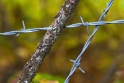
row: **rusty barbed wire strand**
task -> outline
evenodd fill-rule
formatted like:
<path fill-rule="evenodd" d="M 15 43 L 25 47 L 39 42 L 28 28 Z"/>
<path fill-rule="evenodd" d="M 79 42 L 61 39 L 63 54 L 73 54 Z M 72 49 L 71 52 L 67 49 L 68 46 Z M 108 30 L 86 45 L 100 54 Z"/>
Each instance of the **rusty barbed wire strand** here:
<path fill-rule="evenodd" d="M 74 63 L 71 70 L 64 83 L 68 83 L 70 78 L 76 69 L 77 68 L 79 68 L 84 74 L 84 69 L 83 71 L 80 67 L 80 62 L 82 55 L 89 45 L 93 37 L 97 31 L 100 25 L 96 25 L 93 32 L 89 38 L 88 39 L 83 48 L 81 52 L 76 59 L 77 60 L 71 60 L 73 63 L 74 61 Z M 99 19 L 98 22 L 101 22 L 104 17 L 105 17 L 111 6 L 114 0 L 110 0 L 110 1 L 107 5 L 107 9 L 106 7 L 103 13 Z M 84 24 L 84 22 L 82 18 L 81 18 L 83 26 Z M 88 25 L 86 25 L 84 26 L 88 27 Z M 87 24 L 88 24 L 88 23 L 87 22 Z"/>

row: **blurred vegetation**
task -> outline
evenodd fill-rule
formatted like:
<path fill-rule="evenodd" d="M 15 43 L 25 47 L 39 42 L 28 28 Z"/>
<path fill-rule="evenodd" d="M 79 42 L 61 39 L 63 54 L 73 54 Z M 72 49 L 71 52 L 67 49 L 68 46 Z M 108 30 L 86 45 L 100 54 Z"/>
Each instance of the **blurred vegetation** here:
<path fill-rule="evenodd" d="M 124 59 L 123 61 L 124 55 L 124 25 L 122 24 L 114 24 L 110 25 L 106 25 L 100 26 L 100 27 L 97 33 L 92 40 L 90 45 L 84 54 L 81 61 L 81 66 L 84 70 L 87 73 L 83 74 L 79 69 L 73 75 L 70 80 L 70 83 L 124 83 Z M 43 27 L 48 26 L 52 23 L 54 17 L 64 2 L 64 0 L 0 0 L 0 32 L 5 32 L 15 30 L 20 30 L 22 29 L 22 25 L 21 21 L 24 20 L 27 28 Z M 81 51 L 85 43 L 89 36 L 87 35 L 85 27 L 77 27 L 79 28 L 69 29 L 64 29 L 60 36 L 55 43 L 51 51 L 46 57 L 41 65 L 37 76 L 38 76 L 42 79 L 49 80 L 55 80 L 55 83 L 60 82 L 58 83 L 63 83 L 59 81 L 59 76 L 63 79 L 65 79 L 69 73 L 70 70 L 73 63 L 72 63 L 68 60 L 72 59 L 76 59 L 76 58 Z M 0 36 L 0 83 L 7 83 L 7 82 L 13 75 L 17 75 L 19 76 L 21 71 L 22 71 L 24 65 L 30 57 L 31 55 L 34 51 L 38 43 L 42 38 L 44 35 L 46 31 L 41 31 L 33 33 L 22 34 L 18 37 L 15 37 L 15 35 L 11 36 Z M 89 22 L 93 22 L 97 21 L 103 12 L 104 9 L 109 1 L 110 0 L 94 0 L 96 1 L 90 0 L 81 0 L 76 9 L 73 13 L 70 19 L 67 24 L 69 24 L 81 22 L 79 16 L 83 17 L 84 21 Z M 123 5 L 124 7 L 124 0 L 115 0 L 107 15 L 104 19 L 104 21 L 108 21 L 119 20 L 124 19 L 124 13 L 123 15 L 124 10 Z M 92 32 L 94 27 L 92 25 L 90 28 L 89 26 L 90 32 L 91 34 Z M 44 78 L 41 77 L 49 77 L 50 74 L 54 79 Z M 39 74 L 43 74 L 44 73 L 48 73 L 49 75 L 45 75 L 41 76 Z M 38 81 L 39 78 L 35 77 L 35 81 Z"/>
<path fill-rule="evenodd" d="M 64 83 L 64 79 L 62 77 L 48 74 L 46 73 L 44 73 L 40 74 L 42 73 L 37 73 L 37 74 L 33 80 L 32 79 L 32 83 Z M 16 83 L 17 80 L 18 82 L 19 76 L 20 75 L 14 75 L 16 74 L 13 75 L 9 78 L 8 83 Z"/>

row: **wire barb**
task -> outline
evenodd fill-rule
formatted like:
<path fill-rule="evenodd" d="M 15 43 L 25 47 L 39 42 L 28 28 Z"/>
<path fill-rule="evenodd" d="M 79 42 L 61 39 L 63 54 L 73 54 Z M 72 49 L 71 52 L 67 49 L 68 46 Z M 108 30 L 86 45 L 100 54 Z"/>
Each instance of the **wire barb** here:
<path fill-rule="evenodd" d="M 80 15 L 80 18 L 82 22 L 83 26 L 85 26 L 87 30 L 87 34 L 89 35 L 90 33 L 89 32 L 89 28 L 88 30 L 89 23 L 88 22 L 84 23 L 83 19 Z"/>
<path fill-rule="evenodd" d="M 27 29 L 25 27 L 24 21 L 22 19 L 23 29 L 23 30 Z"/>
<path fill-rule="evenodd" d="M 22 19 L 23 29 L 20 30 L 23 31 L 26 29 L 25 26 L 24 21 Z M 16 36 L 16 37 L 20 35 L 21 33 L 20 31 Z"/>
<path fill-rule="evenodd" d="M 80 69 L 82 73 L 86 73 L 85 72 L 84 70 L 80 68 L 80 63 L 75 61 L 76 60 L 69 60 L 74 63 L 75 63 L 75 67 L 79 68 L 79 71 Z"/>

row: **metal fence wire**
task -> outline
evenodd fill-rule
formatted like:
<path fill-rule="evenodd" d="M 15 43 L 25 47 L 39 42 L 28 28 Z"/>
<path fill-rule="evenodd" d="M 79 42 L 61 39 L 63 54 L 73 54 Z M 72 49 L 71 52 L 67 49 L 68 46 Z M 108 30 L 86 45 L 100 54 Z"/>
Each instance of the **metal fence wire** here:
<path fill-rule="evenodd" d="M 74 63 L 71 69 L 69 74 L 64 82 L 64 83 L 68 83 L 70 78 L 75 71 L 76 69 L 77 68 L 83 72 L 81 73 L 85 73 L 83 69 L 80 68 L 80 61 L 82 57 L 83 54 L 89 45 L 93 37 L 98 30 L 100 25 L 113 24 L 119 24 L 124 23 L 124 20 L 120 20 L 110 21 L 112 22 L 108 21 L 102 21 L 102 20 L 106 15 L 112 5 L 114 0 L 110 0 L 108 4 L 107 2 L 107 6 L 103 12 L 103 13 L 97 22 L 84 22 L 82 17 L 80 15 L 81 23 L 77 23 L 65 26 L 64 28 L 76 28 L 81 26 L 85 26 L 87 30 L 88 35 L 89 33 L 88 27 L 91 26 L 95 26 L 94 30 L 86 42 L 81 52 L 76 59 L 77 60 L 69 60 Z M 44 30 L 48 30 L 52 28 L 53 27 L 48 27 L 38 28 L 26 29 L 24 22 L 25 21 L 22 21 L 23 27 L 23 29 L 15 31 L 12 31 L 0 33 L 0 36 L 10 35 L 14 35 L 18 36 L 22 33 L 36 32 L 37 31 Z"/>

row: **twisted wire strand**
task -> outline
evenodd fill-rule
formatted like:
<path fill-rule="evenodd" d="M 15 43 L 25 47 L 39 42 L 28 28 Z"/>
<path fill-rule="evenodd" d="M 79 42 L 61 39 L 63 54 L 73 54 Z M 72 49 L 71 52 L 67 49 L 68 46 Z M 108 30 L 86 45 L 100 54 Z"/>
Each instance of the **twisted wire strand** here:
<path fill-rule="evenodd" d="M 77 60 L 73 60 L 74 63 L 71 70 L 64 83 L 68 83 L 70 78 L 76 69 L 76 68 L 80 68 L 78 69 L 82 70 L 79 66 L 80 66 L 80 62 L 82 55 L 89 45 L 93 37 L 97 31 L 100 25 L 96 25 L 93 32 L 85 44 L 81 52 L 76 59 Z M 107 7 L 104 11 L 100 18 L 99 18 L 98 22 L 101 22 L 104 17 L 105 17 L 111 6 L 113 2 L 113 0 L 109 0 L 111 1 L 107 4 Z M 82 24 L 84 24 L 84 21 L 81 19 L 82 20 Z M 81 72 L 85 73 L 83 71 Z M 87 22 L 87 24 L 88 24 L 88 23 Z M 77 66 L 77 64 L 78 64 L 78 65 Z"/>
<path fill-rule="evenodd" d="M 0 33 L 0 35 L 11 35 L 23 33 L 27 33 L 34 32 L 42 30 L 47 30 L 51 28 L 49 27 L 46 27 L 42 28 L 38 28 L 26 29 L 16 30 L 18 31 L 12 31 Z"/>
<path fill-rule="evenodd" d="M 124 23 L 124 20 L 117 20 L 113 21 L 109 22 L 111 21 L 104 21 L 92 22 L 85 22 L 84 24 L 82 23 L 77 23 L 69 25 L 68 25 L 64 28 L 74 28 L 82 26 L 95 26 L 99 25 L 100 27 L 100 25 L 113 24 L 120 24 Z"/>
<path fill-rule="evenodd" d="M 82 23 L 75 23 L 75 24 L 67 25 L 67 26 L 65 26 L 65 28 L 76 28 L 82 26 L 88 27 L 88 26 L 100 26 L 100 25 L 106 25 L 106 24 L 121 24 L 124 23 L 124 20 L 115 20 L 115 21 L 111 21 L 111 22 L 110 21 L 86 22 L 84 23 L 84 21 L 83 20 L 82 17 L 80 17 L 82 21 Z M 4 36 L 4 35 L 15 35 L 16 34 L 16 36 L 19 36 L 19 34 L 21 34 L 21 33 L 30 33 L 30 32 L 36 32 L 36 31 L 47 30 L 51 29 L 52 27 L 44 27 L 44 28 L 32 28 L 32 29 L 27 29 L 25 28 L 24 21 L 23 21 L 23 29 L 20 30 L 16 30 L 16 31 L 3 32 L 3 33 L 0 33 L 0 36 Z M 88 28 L 87 28 L 87 31 L 88 31 Z M 88 33 L 89 33 L 89 32 Z"/>

